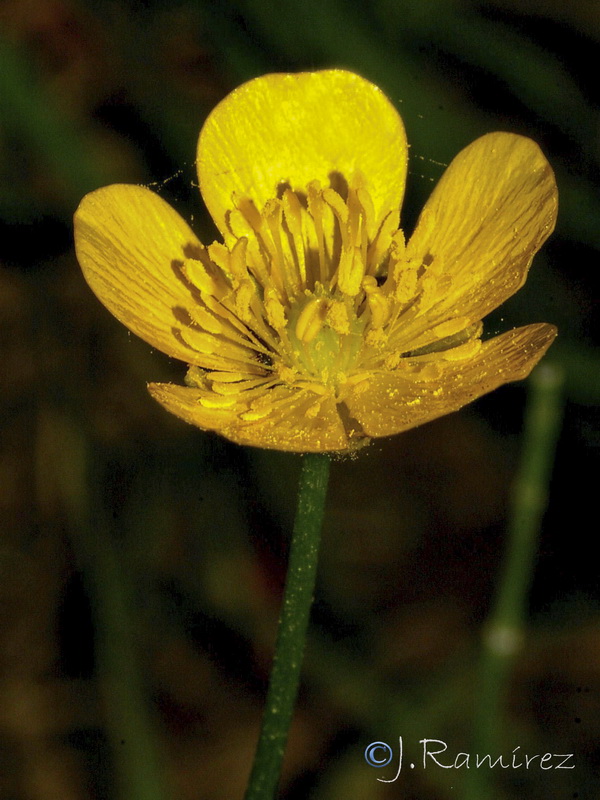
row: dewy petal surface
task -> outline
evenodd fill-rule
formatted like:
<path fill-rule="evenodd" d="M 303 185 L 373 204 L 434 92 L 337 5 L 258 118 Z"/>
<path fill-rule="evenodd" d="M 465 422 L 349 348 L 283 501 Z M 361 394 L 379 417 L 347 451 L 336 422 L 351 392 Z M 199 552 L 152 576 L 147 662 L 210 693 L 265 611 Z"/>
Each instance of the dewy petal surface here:
<path fill-rule="evenodd" d="M 425 206 L 407 249 L 408 256 L 425 263 L 440 261 L 442 272 L 451 277 L 449 292 L 427 313 L 433 323 L 450 316 L 466 316 L 479 320 L 523 286 L 533 256 L 554 229 L 557 212 L 557 190 L 553 172 L 537 144 L 525 137 L 499 132 L 483 136 L 459 153 L 441 178 Z"/>
<path fill-rule="evenodd" d="M 304 193 L 308 184 L 316 180 L 325 188 L 338 173 L 348 182 L 357 173 L 361 174 L 373 201 L 378 220 L 385 213 L 400 206 L 404 192 L 407 164 L 407 144 L 402 120 L 395 109 L 379 88 L 355 74 L 341 70 L 328 70 L 320 72 L 292 74 L 272 74 L 252 80 L 232 92 L 210 114 L 200 134 L 197 161 L 201 191 L 210 213 L 223 234 L 228 236 L 228 212 L 233 208 L 232 194 L 253 199 L 259 211 L 269 199 L 277 196 L 283 183 Z"/>
<path fill-rule="evenodd" d="M 214 431 L 238 444 L 296 452 L 319 452 L 347 450 L 349 446 L 348 437 L 338 412 L 334 398 L 317 398 L 311 392 L 291 390 L 281 386 L 273 388 L 269 399 L 270 411 L 257 419 L 245 421 L 242 417 L 248 407 L 238 403 L 230 408 L 211 409 L 202 405 L 203 392 L 175 384 L 149 384 L 150 394 L 170 412 L 186 421 L 203 429 Z M 318 402 L 318 414 L 309 413 Z"/>
<path fill-rule="evenodd" d="M 506 383 L 525 378 L 544 354 L 556 336 L 556 330 L 553 326 L 543 323 L 515 329 L 485 342 L 476 356 L 466 361 L 451 361 L 435 360 L 441 371 L 434 381 L 403 377 L 401 370 L 375 375 L 366 391 L 351 395 L 345 400 L 351 416 L 356 419 L 368 436 L 379 437 L 398 433 L 457 410 L 481 396 Z"/>
<path fill-rule="evenodd" d="M 85 195 L 75 215 L 75 240 L 77 256 L 86 280 L 96 295 L 114 316 L 140 337 L 163 352 L 190 363 L 194 361 L 194 351 L 174 335 L 179 325 L 173 309 L 190 306 L 190 291 L 177 275 L 174 265 L 181 263 L 201 246 L 191 229 L 175 210 L 149 189 L 133 185 L 113 185 Z"/>

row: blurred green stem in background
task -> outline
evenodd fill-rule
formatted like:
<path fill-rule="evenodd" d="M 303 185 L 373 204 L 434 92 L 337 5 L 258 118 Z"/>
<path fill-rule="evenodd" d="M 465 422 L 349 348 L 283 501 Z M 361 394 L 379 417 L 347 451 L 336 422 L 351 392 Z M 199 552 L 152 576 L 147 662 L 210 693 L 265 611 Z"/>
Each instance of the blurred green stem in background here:
<path fill-rule="evenodd" d="M 131 586 L 114 540 L 106 523 L 95 491 L 88 488 L 99 484 L 88 475 L 93 469 L 92 448 L 83 429 L 63 414 L 44 409 L 40 414 L 38 426 L 38 493 L 41 498 L 55 495 L 67 513 L 72 544 L 78 566 L 82 570 L 93 606 L 97 668 L 116 787 L 116 796 L 121 800 L 167 800 L 158 743 L 140 663 L 139 649 Z"/>
<path fill-rule="evenodd" d="M 165 784 L 158 742 L 142 671 L 134 610 L 136 606 L 131 596 L 131 588 L 119 553 L 109 533 L 98 526 L 85 543 L 86 573 L 94 584 L 90 587 L 96 612 L 98 669 L 103 691 L 107 728 L 113 756 L 119 797 L 125 800 L 167 800 L 169 796 Z"/>
<path fill-rule="evenodd" d="M 32 65 L 28 53 L 0 37 L 0 116 L 3 127 L 19 142 L 21 147 L 40 159 L 55 180 L 62 183 L 67 204 L 78 200 L 86 193 L 110 182 L 118 177 L 98 163 L 97 154 L 90 150 L 82 134 L 81 126 L 74 118 L 70 118 L 66 109 L 60 108 L 55 96 L 44 85 L 40 75 Z"/>
<path fill-rule="evenodd" d="M 303 456 L 296 516 L 290 550 L 287 575 L 277 636 L 274 659 L 258 745 L 245 799 L 250 800 L 271 800 L 276 796 L 284 753 L 298 690 L 309 617 L 314 591 L 319 548 L 329 474 L 330 460 L 328 454 L 308 454 Z"/>
<path fill-rule="evenodd" d="M 492 762 L 502 754 L 502 707 L 514 662 L 522 645 L 527 619 L 528 596 L 532 580 L 540 528 L 547 503 L 547 495 L 562 418 L 563 371 L 551 363 L 544 363 L 533 372 L 529 382 L 530 391 L 524 426 L 524 438 L 520 462 L 513 488 L 508 533 L 508 543 L 497 592 L 485 629 L 476 687 L 473 741 L 472 753 L 482 755 L 491 754 Z M 464 796 L 466 800 L 488 800 L 494 796 L 491 770 L 486 767 L 467 771 Z"/>

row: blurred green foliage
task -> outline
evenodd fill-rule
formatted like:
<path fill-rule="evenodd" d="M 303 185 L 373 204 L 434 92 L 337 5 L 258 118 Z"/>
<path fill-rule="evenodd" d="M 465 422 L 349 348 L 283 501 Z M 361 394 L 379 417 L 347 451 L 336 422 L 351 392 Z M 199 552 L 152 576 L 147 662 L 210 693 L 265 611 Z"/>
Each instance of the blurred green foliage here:
<path fill-rule="evenodd" d="M 204 240 L 215 235 L 195 188 L 194 158 L 197 135 L 206 113 L 234 86 L 261 73 L 339 67 L 355 70 L 381 86 L 403 114 L 412 149 L 404 219 L 409 230 L 434 183 L 456 153 L 480 134 L 504 128 L 538 140 L 556 171 L 561 209 L 557 231 L 536 260 L 525 288 L 486 322 L 489 333 L 538 320 L 557 324 L 561 334 L 548 357 L 565 371 L 568 401 L 530 600 L 530 629 L 515 668 L 502 734 L 507 751 L 575 752 L 576 771 L 499 773 L 497 798 L 592 798 L 597 792 L 600 685 L 598 566 L 587 554 L 596 505 L 590 484 L 598 470 L 596 407 L 600 393 L 597 293 L 600 240 L 600 90 L 595 76 L 600 33 L 600 8 L 595 0 L 491 0 L 374 1 L 366 6 L 346 0 L 182 0 L 176 3 L 61 0 L 5 0 L 0 6 L 0 343 L 3 370 L 0 466 L 4 531 L 0 546 L 0 795 L 16 800 L 117 797 L 119 727 L 132 721 L 113 717 L 104 656 L 109 623 L 132 630 L 139 663 L 131 680 L 149 707 L 133 725 L 153 723 L 173 799 L 242 797 L 270 663 L 299 463 L 290 455 L 243 450 L 168 417 L 144 393 L 147 380 L 180 380 L 182 368 L 133 338 L 104 311 L 83 283 L 72 249 L 71 216 L 82 194 L 113 181 L 150 184 L 191 219 Z M 404 771 L 402 784 L 382 784 L 362 756 L 369 741 L 440 737 L 457 752 L 469 746 L 478 637 L 493 595 L 504 541 L 508 491 L 516 466 L 525 390 L 507 387 L 463 412 L 371 447 L 358 460 L 335 463 L 304 687 L 289 750 L 283 797 L 333 800 L 340 797 L 445 799 L 456 796 L 461 774 L 452 770 Z M 100 537 L 120 565 L 112 592 L 106 565 L 91 555 Z M 101 601 L 125 591 L 131 606 L 107 624 Z"/>

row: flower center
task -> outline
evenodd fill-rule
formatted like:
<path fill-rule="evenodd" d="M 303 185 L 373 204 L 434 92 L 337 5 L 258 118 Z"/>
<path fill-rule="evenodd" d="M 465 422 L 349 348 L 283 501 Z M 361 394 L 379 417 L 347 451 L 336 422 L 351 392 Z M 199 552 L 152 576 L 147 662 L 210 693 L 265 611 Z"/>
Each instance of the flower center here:
<path fill-rule="evenodd" d="M 403 253 L 404 241 L 398 230 L 398 211 L 391 211 L 378 220 L 371 198 L 360 177 L 356 177 L 342 195 L 330 187 L 322 188 L 314 181 L 302 193 L 283 188 L 280 197 L 271 199 L 260 212 L 249 198 L 235 198 L 229 222 L 232 239 L 225 245 L 215 242 L 184 265 L 183 274 L 200 293 L 201 306 L 190 312 L 194 322 L 212 337 L 194 336 L 193 346 L 205 353 L 206 368 L 218 363 L 220 372 L 225 368 L 225 360 L 230 359 L 238 372 L 243 364 L 256 363 L 247 371 L 289 384 L 319 385 L 336 393 L 358 365 L 364 345 L 384 344 L 383 328 L 389 321 L 398 291 L 394 281 L 385 283 L 395 248 Z"/>
<path fill-rule="evenodd" d="M 395 210 L 378 220 L 373 202 L 360 176 L 356 176 L 341 194 L 330 187 L 323 188 L 316 182 L 309 184 L 304 192 L 296 192 L 283 186 L 280 196 L 269 201 L 260 212 L 249 198 L 234 198 L 235 208 L 230 217 L 230 228 L 238 243 L 230 250 L 227 263 L 221 265 L 225 272 L 233 273 L 233 291 L 239 293 L 251 275 L 257 297 L 249 316 L 243 316 L 244 321 L 256 331 L 256 317 L 261 316 L 273 332 L 274 362 L 278 362 L 278 373 L 284 383 L 317 382 L 336 391 L 356 365 L 367 332 L 381 329 L 390 317 L 391 299 L 380 289 L 388 264 L 392 239 L 398 228 L 398 214 Z M 244 262 L 233 257 L 243 245 Z"/>
<path fill-rule="evenodd" d="M 365 326 L 365 320 L 356 314 L 352 304 L 346 299 L 325 293 L 318 284 L 317 292 L 293 303 L 290 309 L 287 328 L 295 366 L 298 372 L 337 390 L 339 383 L 345 382 L 347 374 L 352 371 L 362 346 L 362 338 Z"/>
<path fill-rule="evenodd" d="M 188 377 L 190 383 L 209 392 L 200 402 L 207 404 L 250 405 L 251 414 L 268 406 L 269 390 L 278 386 L 306 390 L 313 397 L 333 396 L 338 404 L 376 373 L 398 370 L 427 376 L 442 352 L 444 358 L 458 358 L 472 354 L 479 345 L 480 328 L 467 318 L 438 317 L 434 307 L 451 288 L 441 260 L 431 257 L 425 261 L 409 257 L 396 210 L 378 219 L 370 196 L 359 177 L 341 195 L 332 188 L 322 189 L 315 181 L 301 193 L 285 188 L 259 211 L 250 198 L 236 198 L 229 220 L 230 236 L 226 244 L 214 243 L 184 263 L 181 272 L 193 289 L 195 305 L 189 309 L 190 324 L 181 335 L 199 355 Z"/>

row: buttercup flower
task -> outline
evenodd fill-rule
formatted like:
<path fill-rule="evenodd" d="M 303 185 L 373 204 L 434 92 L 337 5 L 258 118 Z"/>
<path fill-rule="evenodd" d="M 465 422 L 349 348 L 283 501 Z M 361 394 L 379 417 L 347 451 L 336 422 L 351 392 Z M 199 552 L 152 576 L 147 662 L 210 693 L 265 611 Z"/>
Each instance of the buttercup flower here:
<path fill-rule="evenodd" d="M 204 247 L 181 217 L 156 194 L 141 186 L 113 185 L 86 195 L 75 216 L 76 253 L 89 285 L 108 309 L 132 331 L 166 354 L 190 364 L 185 385 L 149 384 L 149 392 L 168 410 L 202 429 L 215 431 L 237 443 L 293 451 L 343 451 L 357 448 L 371 437 L 389 436 L 453 411 L 502 384 L 526 377 L 557 333 L 547 324 L 529 325 L 482 342 L 482 318 L 522 286 L 533 256 L 554 228 L 558 195 L 552 170 L 534 141 L 507 133 L 493 133 L 478 139 L 455 158 L 431 195 L 408 242 L 398 224 L 407 166 L 407 146 L 402 120 L 380 89 L 353 73 L 332 70 L 313 73 L 267 75 L 240 86 L 213 109 L 200 134 L 197 161 L 201 194 L 224 240 Z"/>

